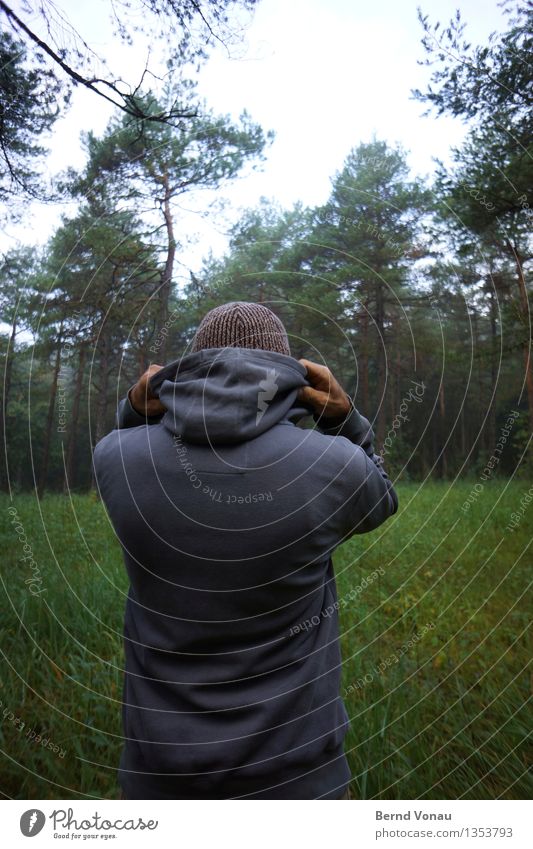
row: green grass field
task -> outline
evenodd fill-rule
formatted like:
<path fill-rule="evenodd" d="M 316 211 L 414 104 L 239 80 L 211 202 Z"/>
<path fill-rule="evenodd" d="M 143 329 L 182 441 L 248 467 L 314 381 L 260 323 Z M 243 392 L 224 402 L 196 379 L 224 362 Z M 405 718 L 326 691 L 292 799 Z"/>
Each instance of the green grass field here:
<path fill-rule="evenodd" d="M 431 798 L 531 798 L 533 791 L 533 751 L 527 739 L 531 729 L 531 648 L 527 641 L 531 608 L 531 504 L 513 533 L 505 528 L 531 483 L 490 481 L 466 514 L 460 509 L 474 484 L 400 484 L 400 512 L 376 532 L 349 540 L 335 555 L 342 632 L 343 691 L 352 726 L 345 743 L 353 775 L 354 798 L 412 799 Z M 40 504 L 30 495 L 0 499 L 0 532 L 2 536 L 0 742 L 2 753 L 2 794 L 14 798 L 118 798 L 116 771 L 121 744 L 120 705 L 122 656 L 121 631 L 127 583 L 120 552 L 101 505 L 94 496 L 47 496 Z M 21 520 L 16 532 L 13 519 Z"/>

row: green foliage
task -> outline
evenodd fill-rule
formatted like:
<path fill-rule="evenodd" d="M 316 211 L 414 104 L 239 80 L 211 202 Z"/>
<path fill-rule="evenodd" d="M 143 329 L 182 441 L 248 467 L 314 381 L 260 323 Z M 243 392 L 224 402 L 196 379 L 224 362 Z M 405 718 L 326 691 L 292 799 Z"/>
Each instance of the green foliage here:
<path fill-rule="evenodd" d="M 50 130 L 60 111 L 59 99 L 61 87 L 54 73 L 39 61 L 29 62 L 26 47 L 22 41 L 13 37 L 8 31 L 2 28 L 0 47 L 0 202 L 10 201 L 13 218 L 21 214 L 22 210 L 15 197 L 22 192 L 37 197 L 46 196 L 50 189 L 44 186 L 39 164 L 46 151 L 43 142 L 46 133 Z"/>
<path fill-rule="evenodd" d="M 183 246 L 177 238 L 176 199 L 184 195 L 203 190 L 215 190 L 241 172 L 246 163 L 260 159 L 265 145 L 272 138 L 270 133 L 265 134 L 260 126 L 253 123 L 245 111 L 236 123 L 227 116 L 216 116 L 206 110 L 175 126 L 122 116 L 112 120 L 101 139 L 89 132 L 85 139 L 88 156 L 87 165 L 81 174 L 69 173 L 67 185 L 72 193 L 88 199 L 90 204 L 107 208 L 136 210 L 140 206 L 146 210 L 144 217 L 145 238 L 161 248 L 160 276 L 157 298 L 158 305 L 154 331 L 162 358 L 166 359 L 173 274 L 177 251 Z M 143 98 L 148 110 L 161 108 L 150 92 Z M 170 81 L 165 91 L 167 102 L 175 96 L 174 82 Z M 188 96 L 192 98 L 194 86 L 189 88 Z"/>
<path fill-rule="evenodd" d="M 244 114 L 237 121 L 211 113 L 198 98 L 180 60 L 171 60 L 167 82 L 160 92 L 136 90 L 139 112 L 117 113 L 102 136 L 86 134 L 87 163 L 80 173 L 68 172 L 61 187 L 79 201 L 78 211 L 63 223 L 41 256 L 8 255 L 1 271 L 4 315 L 5 421 L 14 482 L 28 482 L 27 449 L 17 429 L 21 403 L 46 411 L 47 423 L 33 419 L 35 455 L 42 458 L 41 483 L 61 487 L 64 450 L 69 456 L 69 482 L 77 476 L 78 486 L 90 486 L 90 444 L 112 426 L 116 402 L 150 362 L 164 363 L 185 353 L 205 311 L 225 301 L 243 299 L 269 304 L 287 325 L 293 355 L 326 362 L 372 423 L 378 452 L 393 429 L 395 436 L 387 451 L 387 466 L 406 479 L 470 475 L 490 458 L 509 410 L 519 408 L 524 419 L 529 414 L 529 431 L 507 443 L 496 474 L 528 473 L 528 459 L 521 459 L 533 422 L 533 375 L 526 373 L 527 400 L 522 383 L 530 336 L 531 293 L 526 277 L 532 254 L 529 240 L 531 168 L 523 103 L 529 16 L 518 13 L 507 32 L 474 54 L 477 62 L 458 67 L 446 50 L 447 39 L 472 59 L 462 41 L 460 17 L 445 33 L 437 53 L 430 46 L 429 24 L 423 17 L 429 60 L 439 63 L 433 94 L 419 96 L 439 109 L 477 119 L 464 145 L 454 152 L 451 168 L 438 167 L 433 187 L 410 177 L 404 150 L 377 139 L 355 146 L 332 181 L 330 197 L 320 207 L 283 209 L 265 198 L 231 227 L 226 256 L 207 256 L 200 270 L 190 270 L 190 284 L 178 290 L 173 272 L 188 241 L 178 213 L 180 198 L 207 190 L 212 193 L 260 161 L 271 136 Z M 65 435 L 55 433 L 57 366 L 72 409 Z M 424 399 L 411 403 L 399 430 L 395 425 L 414 381 L 424 386 Z M 163 116 L 179 101 L 183 114 L 176 121 L 148 120 L 147 114 Z M 17 382 L 30 376 L 31 391 L 22 403 Z M 23 295 L 8 346 L 8 326 L 15 315 L 19 294 Z M 478 93 L 479 105 L 473 114 L 466 101 Z M 519 90 L 503 96 L 512 76 Z M 32 362 L 27 332 L 35 343 Z M 230 9 L 223 4 L 219 23 Z"/>
<path fill-rule="evenodd" d="M 520 253 L 527 252 L 528 237 L 530 232 L 533 176 L 533 146 L 530 141 L 525 145 L 507 127 L 490 124 L 471 131 L 464 145 L 453 153 L 454 167 L 451 171 L 439 164 L 436 182 L 436 191 L 441 201 L 441 214 L 458 230 L 482 239 L 485 245 L 493 245 L 513 256 L 513 244 Z"/>
<path fill-rule="evenodd" d="M 503 7 L 509 19 L 509 29 L 502 34 L 491 33 L 488 44 L 474 47 L 464 38 L 465 25 L 459 9 L 446 28 L 437 23 L 432 27 L 427 16 L 419 9 L 419 17 L 424 33 L 422 42 L 427 58 L 420 63 L 430 67 L 438 66 L 432 71 L 432 83 L 425 93 L 415 89 L 414 96 L 436 108 L 439 114 L 447 113 L 467 118 L 505 118 L 513 127 L 527 136 L 527 122 L 531 122 L 531 88 L 532 72 L 530 59 L 533 48 L 533 10 L 530 3 L 524 3 L 519 0 L 504 0 Z"/>
<path fill-rule="evenodd" d="M 58 8 L 44 3 L 34 10 L 28 4 L 19 11 L 2 1 L 0 5 L 2 24 L 7 23 L 15 33 L 15 40 L 6 34 L 8 50 L 6 67 L 9 80 L 6 91 L 12 87 L 9 66 L 14 57 L 10 43 L 15 43 L 19 54 L 28 54 L 34 67 L 41 68 L 36 76 L 19 74 L 21 96 L 15 95 L 21 108 L 22 125 L 32 113 L 39 119 L 44 115 L 42 108 L 52 103 L 54 94 L 60 94 L 67 103 L 73 87 L 81 86 L 135 119 L 172 125 L 195 116 L 195 111 L 182 107 L 180 91 L 165 111 L 149 109 L 142 92 L 145 77 L 150 73 L 155 76 L 147 64 L 140 80 L 123 80 L 109 68 L 107 63 L 71 24 L 67 15 Z M 204 0 L 201 5 L 195 0 L 113 0 L 106 9 L 118 43 L 134 46 L 139 32 L 151 43 L 157 43 L 159 58 L 167 61 L 168 71 L 177 79 L 179 70 L 187 65 L 198 67 L 214 44 L 224 44 L 229 52 L 240 44 L 242 37 L 242 21 L 235 20 L 241 10 L 252 12 L 257 0 Z M 0 122 L 0 151 L 3 147 L 5 124 Z M 100 73 L 94 74 L 95 61 L 102 67 Z M 50 83 L 48 90 L 40 84 L 46 80 Z M 29 98 L 36 95 L 36 102 L 32 105 Z"/>
<path fill-rule="evenodd" d="M 459 12 L 444 32 L 437 23 L 432 31 L 427 18 L 419 14 L 425 35 L 423 43 L 428 57 L 425 64 L 438 67 L 432 73 L 432 83 L 424 93 L 415 91 L 416 98 L 434 106 L 439 114 L 447 113 L 470 120 L 475 119 L 461 148 L 453 150 L 453 165 L 450 170 L 439 163 L 435 183 L 439 217 L 450 229 L 457 254 L 470 276 L 468 297 L 479 302 L 489 298 L 488 310 L 491 332 L 490 348 L 491 378 L 494 383 L 501 364 L 498 360 L 498 343 L 512 355 L 521 347 L 529 421 L 529 431 L 533 430 L 533 370 L 531 360 L 531 293 L 526 279 L 533 257 L 531 242 L 531 209 L 533 194 L 531 86 L 533 75 L 530 58 L 533 41 L 533 7 L 529 4 L 507 2 L 503 4 L 509 17 L 509 29 L 500 35 L 492 34 L 487 46 L 473 48 L 463 40 L 464 26 Z"/>
<path fill-rule="evenodd" d="M 266 142 L 272 138 L 272 133 L 264 134 L 260 126 L 252 122 L 248 113 L 244 112 L 236 124 L 227 116 L 216 116 L 205 109 L 192 118 L 181 121 L 177 127 L 124 116 L 113 118 L 101 139 L 90 131 L 84 138 L 89 161 L 82 175 L 70 174 L 74 191 L 90 198 L 107 194 L 112 190 L 114 202 L 142 199 L 162 206 L 165 183 L 168 181 L 172 198 L 188 193 L 195 188 L 218 188 L 222 182 L 235 177 L 246 162 L 261 156 Z M 165 109 L 151 93 L 144 97 L 148 109 L 155 111 Z M 171 87 L 166 93 L 167 100 L 175 96 Z M 188 98 L 192 103 L 193 91 L 189 84 Z"/>

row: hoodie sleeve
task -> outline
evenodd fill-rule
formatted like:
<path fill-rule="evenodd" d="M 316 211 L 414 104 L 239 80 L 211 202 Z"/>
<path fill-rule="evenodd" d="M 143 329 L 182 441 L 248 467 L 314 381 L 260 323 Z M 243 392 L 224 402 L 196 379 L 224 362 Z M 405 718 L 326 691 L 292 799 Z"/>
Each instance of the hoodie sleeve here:
<path fill-rule="evenodd" d="M 398 498 L 393 486 L 384 468 L 382 458 L 374 452 L 374 433 L 368 420 L 356 408 L 354 402 L 350 397 L 351 410 L 343 421 L 332 426 L 322 417 L 314 415 L 315 423 L 325 435 L 344 437 L 359 449 L 352 451 L 346 467 L 346 474 L 353 474 L 356 479 L 349 483 L 351 492 L 346 503 L 347 511 L 342 511 L 345 518 L 345 532 L 349 536 L 355 533 L 366 533 L 378 527 L 390 516 L 398 511 Z M 363 461 L 364 475 L 361 481 L 361 459 Z M 356 462 L 349 462 L 353 458 Z"/>
<path fill-rule="evenodd" d="M 151 417 L 142 415 L 135 410 L 131 404 L 130 397 L 131 387 L 125 398 L 120 401 L 117 409 L 116 422 L 116 428 L 121 429 L 131 427 L 136 427 L 148 424 L 156 424 L 161 421 L 163 414 Z"/>

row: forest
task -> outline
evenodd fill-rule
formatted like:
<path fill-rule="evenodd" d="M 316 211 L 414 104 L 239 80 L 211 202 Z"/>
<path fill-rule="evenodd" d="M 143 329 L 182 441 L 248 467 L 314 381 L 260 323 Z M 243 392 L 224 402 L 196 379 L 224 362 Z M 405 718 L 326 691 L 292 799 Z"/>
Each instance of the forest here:
<path fill-rule="evenodd" d="M 383 133 L 355 136 L 337 158 L 320 203 L 280 203 L 275 196 L 233 208 L 225 193 L 267 171 L 283 128 L 257 120 L 257 101 L 241 114 L 214 107 L 200 95 L 199 75 L 217 49 L 232 56 L 244 80 L 251 66 L 244 61 L 246 25 L 270 0 L 104 0 L 100 3 L 0 0 L 0 515 L 2 554 L 0 617 L 0 791 L 4 799 L 87 801 L 125 799 L 116 777 L 123 741 L 125 651 L 124 610 L 130 586 L 121 545 L 92 477 L 92 449 L 114 427 L 117 404 L 148 366 L 186 357 L 198 324 L 208 309 L 235 299 L 265 303 L 285 322 L 293 357 L 327 364 L 373 426 L 375 446 L 398 494 L 398 510 L 383 527 L 348 538 L 333 552 L 338 601 L 324 610 L 339 613 L 340 691 L 351 725 L 344 742 L 353 800 L 490 800 L 490 824 L 496 801 L 532 799 L 531 700 L 531 538 L 533 398 L 531 281 L 533 6 L 521 0 L 503 0 L 502 26 L 487 39 L 469 39 L 469 23 L 459 11 L 449 22 L 414 2 L 408 1 L 422 75 L 408 82 L 419 125 L 444 120 L 462 128 L 461 140 L 439 159 L 423 177 L 409 151 Z M 122 79 L 110 53 L 103 55 L 105 9 L 111 20 L 113 49 L 155 44 L 139 74 Z M 181 833 L 192 810 L 193 840 L 202 845 L 205 823 L 236 840 L 234 817 L 224 832 L 219 814 L 199 820 L 188 800 L 171 809 L 172 836 L 178 809 Z M 342 7 L 356 36 L 368 4 L 305 0 L 319 22 L 318 8 Z M 79 161 L 62 122 L 76 110 L 80 92 L 86 99 Z M 225 238 L 223 250 L 191 231 L 190 208 Z M 90 6 L 101 40 L 69 25 L 68 13 Z M 287 641 L 300 639 L 316 621 L 296 620 Z M 373 24 L 397 35 L 383 3 Z M 304 99 L 312 85 L 295 73 L 294 87 Z M 324 59 L 319 70 L 333 87 L 336 79 Z M 343 83 L 374 89 L 372 76 Z M 317 93 L 313 121 L 327 120 Z M 49 165 L 57 147 L 64 138 L 59 169 Z M 202 521 L 201 537 L 223 530 Z M 90 107 L 107 110 L 99 126 Z M 375 112 L 390 106 L 375 96 Z M 221 660 L 220 679 L 232 678 Z M 270 5 L 284 16 L 288 3 Z M 319 162 L 308 181 L 319 181 Z M 310 416 L 298 426 L 314 427 Z"/>
<path fill-rule="evenodd" d="M 149 76 L 131 96 L 109 81 L 93 81 L 79 54 L 77 71 L 69 53 L 41 41 L 9 6 L 0 2 L 2 33 L 0 69 L 0 195 L 4 222 L 20 220 L 31 197 L 68 200 L 70 210 L 44 247 L 25 244 L 3 250 L 0 262 L 0 353 L 2 377 L 0 486 L 4 491 L 83 492 L 94 487 L 90 457 L 95 444 L 113 427 L 117 403 L 150 363 L 167 363 L 186 354 L 197 324 L 208 309 L 230 300 L 265 302 L 280 316 L 288 329 L 293 356 L 326 362 L 370 421 L 390 475 L 408 481 L 509 476 L 530 479 L 533 468 L 528 449 L 533 428 L 533 374 L 531 358 L 531 215 L 533 179 L 531 93 L 532 10 L 530 4 L 507 3 L 507 28 L 483 45 L 469 45 L 460 14 L 446 26 L 419 13 L 420 60 L 430 68 L 431 85 L 413 92 L 428 121 L 438 114 L 459 117 L 468 126 L 464 142 L 451 152 L 451 165 L 437 161 L 431 178 L 412 177 L 405 150 L 380 138 L 355 143 L 331 181 L 330 197 L 321 206 L 284 208 L 265 197 L 232 225 L 225 255 L 207 254 L 199 267 L 187 269 L 187 281 L 177 284 L 177 269 L 188 239 L 179 214 L 180 205 L 201 191 L 218 192 L 266 159 L 273 135 L 244 112 L 238 120 L 213 112 L 197 96 L 190 63 L 206 58 L 193 22 L 195 4 L 150 1 L 151 27 L 177 26 L 182 34 L 163 86 L 152 91 Z M 41 136 L 68 107 L 73 87 L 82 85 L 113 101 L 115 111 L 104 133 L 84 132 L 85 166 L 66 169 L 51 186 L 43 176 Z M 204 24 L 224 38 L 230 3 L 205 3 L 212 16 Z M 253 0 L 239 4 L 251 10 Z"/>

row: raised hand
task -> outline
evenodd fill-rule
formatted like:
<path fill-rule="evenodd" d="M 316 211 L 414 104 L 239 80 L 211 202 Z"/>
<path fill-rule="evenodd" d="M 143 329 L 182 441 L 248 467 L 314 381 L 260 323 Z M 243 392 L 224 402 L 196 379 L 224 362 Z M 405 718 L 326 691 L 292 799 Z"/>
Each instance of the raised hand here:
<path fill-rule="evenodd" d="M 157 364 L 152 364 L 148 368 L 142 375 L 137 382 L 131 389 L 129 393 L 129 400 L 135 410 L 140 414 L 150 417 L 159 415 L 165 412 L 166 409 L 155 395 L 150 391 L 149 384 L 149 379 L 164 367 Z"/>
<path fill-rule="evenodd" d="M 298 360 L 307 369 L 307 377 L 310 382 L 311 386 L 302 387 L 298 393 L 298 399 L 312 406 L 314 413 L 328 420 L 328 425 L 340 424 L 346 417 L 351 408 L 350 398 L 333 375 L 328 367 L 313 362 L 306 359 Z"/>

